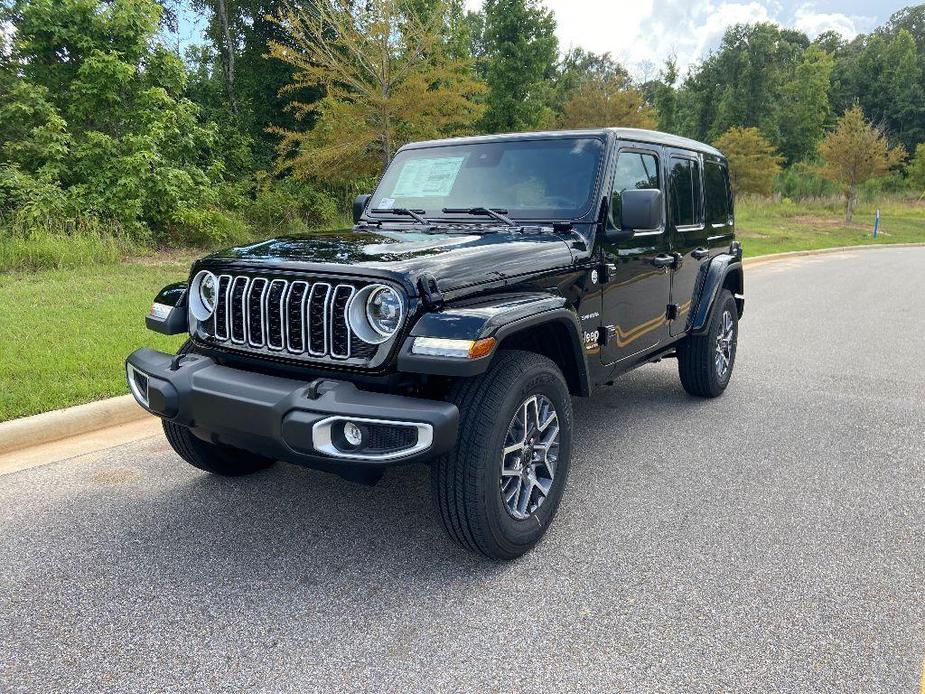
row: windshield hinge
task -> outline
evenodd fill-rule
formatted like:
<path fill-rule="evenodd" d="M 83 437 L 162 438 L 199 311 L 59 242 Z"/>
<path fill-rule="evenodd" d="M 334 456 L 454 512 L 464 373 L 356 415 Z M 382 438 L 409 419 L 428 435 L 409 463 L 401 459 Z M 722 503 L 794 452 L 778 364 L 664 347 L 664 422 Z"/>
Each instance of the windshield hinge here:
<path fill-rule="evenodd" d="M 436 279 L 430 274 L 425 273 L 418 279 L 418 284 L 421 295 L 426 307 L 432 310 L 438 310 L 443 307 L 444 301 L 443 296 L 438 287 Z"/>

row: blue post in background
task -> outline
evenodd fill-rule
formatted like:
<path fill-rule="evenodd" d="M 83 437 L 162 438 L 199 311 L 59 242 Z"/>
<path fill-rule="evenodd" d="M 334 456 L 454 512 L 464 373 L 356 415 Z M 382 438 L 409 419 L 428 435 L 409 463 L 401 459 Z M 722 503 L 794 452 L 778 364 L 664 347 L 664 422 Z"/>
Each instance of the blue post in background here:
<path fill-rule="evenodd" d="M 875 224 L 873 232 L 873 236 L 875 239 L 878 238 L 879 227 L 880 223 L 880 212 L 879 207 L 876 211 Z"/>

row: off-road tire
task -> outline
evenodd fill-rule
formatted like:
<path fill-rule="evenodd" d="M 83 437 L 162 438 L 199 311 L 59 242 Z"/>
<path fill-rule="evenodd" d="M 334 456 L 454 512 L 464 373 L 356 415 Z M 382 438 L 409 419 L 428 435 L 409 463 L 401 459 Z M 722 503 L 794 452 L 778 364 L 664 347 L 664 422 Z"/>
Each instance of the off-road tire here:
<path fill-rule="evenodd" d="M 457 446 L 433 464 L 431 476 L 434 503 L 451 538 L 466 549 L 493 559 L 513 559 L 529 551 L 542 537 L 554 517 L 567 481 L 571 448 L 572 416 L 571 399 L 564 377 L 555 363 L 544 356 L 529 352 L 501 350 L 495 357 L 487 372 L 479 376 L 457 381 L 448 396 L 460 409 L 460 425 Z M 524 519 L 514 518 L 502 496 L 502 449 L 514 416 L 528 399 L 535 395 L 544 397 L 553 407 L 558 419 L 558 454 L 550 490 L 540 505 Z"/>
<path fill-rule="evenodd" d="M 163 419 L 163 429 L 166 437 L 171 446 L 178 455 L 191 465 L 199 469 L 213 474 L 225 476 L 240 476 L 256 472 L 271 466 L 275 461 L 235 448 L 206 442 L 198 438 L 188 428 Z M 192 352 L 192 342 L 188 341 L 178 351 L 178 355 Z"/>
<path fill-rule="evenodd" d="M 721 395 L 727 387 L 731 377 L 735 361 L 738 333 L 738 311 L 734 297 L 729 290 L 723 288 L 717 298 L 707 331 L 701 335 L 690 335 L 679 344 L 677 353 L 680 379 L 683 387 L 690 395 L 712 398 Z M 718 339 L 724 329 L 724 315 L 729 316 L 732 322 L 732 338 L 728 358 L 728 365 L 724 374 L 720 374 L 717 364 Z"/>

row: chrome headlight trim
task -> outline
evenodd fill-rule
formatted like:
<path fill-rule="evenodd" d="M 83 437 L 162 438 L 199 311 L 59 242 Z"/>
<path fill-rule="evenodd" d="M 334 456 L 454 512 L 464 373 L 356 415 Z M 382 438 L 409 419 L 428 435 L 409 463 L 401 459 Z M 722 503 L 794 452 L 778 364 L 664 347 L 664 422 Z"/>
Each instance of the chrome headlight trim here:
<path fill-rule="evenodd" d="M 405 302 L 401 293 L 390 286 L 383 284 L 370 284 L 357 291 L 352 297 L 348 308 L 349 324 L 354 333 L 363 341 L 369 344 L 379 345 L 393 338 L 399 331 L 403 323 L 405 315 Z M 369 304 L 373 297 L 380 291 L 387 291 L 393 294 L 398 301 L 399 313 L 395 330 L 386 333 L 376 326 L 369 314 Z"/>
<path fill-rule="evenodd" d="M 203 284 L 208 280 L 214 288 L 216 298 L 219 286 L 218 279 L 212 272 L 206 270 L 202 270 L 197 273 L 192 282 L 190 288 L 188 301 L 189 305 L 189 312 L 192 318 L 200 322 L 206 321 L 213 315 L 216 303 L 214 298 L 211 306 L 207 305 L 202 294 Z"/>

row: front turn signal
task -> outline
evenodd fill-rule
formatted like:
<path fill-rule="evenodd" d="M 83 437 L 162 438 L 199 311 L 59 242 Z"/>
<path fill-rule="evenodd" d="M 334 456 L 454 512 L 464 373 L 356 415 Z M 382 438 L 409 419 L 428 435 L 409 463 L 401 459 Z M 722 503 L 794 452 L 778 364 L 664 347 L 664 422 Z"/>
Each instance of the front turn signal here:
<path fill-rule="evenodd" d="M 468 340 L 426 337 L 416 337 L 412 346 L 412 353 L 420 355 L 465 359 L 477 359 L 489 355 L 496 346 L 496 340 L 492 337 L 475 340 Z"/>

